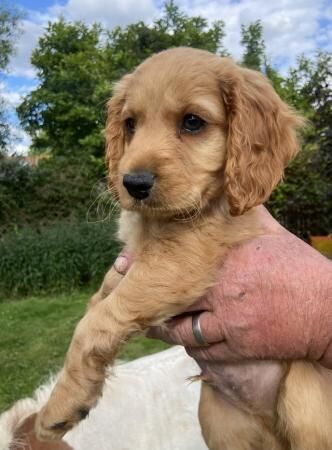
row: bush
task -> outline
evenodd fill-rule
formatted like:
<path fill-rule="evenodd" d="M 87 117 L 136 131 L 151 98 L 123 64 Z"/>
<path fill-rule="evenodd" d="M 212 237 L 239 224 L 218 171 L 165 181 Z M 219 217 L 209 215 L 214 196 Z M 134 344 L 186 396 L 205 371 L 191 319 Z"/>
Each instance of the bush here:
<path fill-rule="evenodd" d="M 107 270 L 111 265 L 119 249 L 119 244 L 114 240 L 115 227 L 114 223 L 97 223 L 91 224 L 87 223 L 75 224 L 62 223 L 54 226 L 37 230 L 26 228 L 19 231 L 6 233 L 0 241 L 0 299 L 5 299 L 12 296 L 22 296 L 46 292 L 58 292 L 82 286 L 91 283 L 99 283 Z"/>
<path fill-rule="evenodd" d="M 106 189 L 105 178 L 101 177 L 103 164 L 101 160 L 99 164 L 81 159 L 77 161 L 61 158 L 52 158 L 41 160 L 37 166 L 29 166 L 22 157 L 6 157 L 0 159 L 0 235 L 5 234 L 9 231 L 31 226 L 51 226 L 61 221 L 76 223 L 80 221 L 85 221 L 87 216 L 89 220 L 105 219 L 97 213 L 97 207 L 110 205 L 110 199 Z"/>
<path fill-rule="evenodd" d="M 310 235 L 324 235 L 332 233 L 331 185 L 321 174 L 319 168 L 313 160 L 318 153 L 309 149 L 303 149 L 297 157 L 286 170 L 284 181 L 275 189 L 266 205 L 275 218 L 283 224 L 290 231 L 300 237 L 308 240 Z"/>

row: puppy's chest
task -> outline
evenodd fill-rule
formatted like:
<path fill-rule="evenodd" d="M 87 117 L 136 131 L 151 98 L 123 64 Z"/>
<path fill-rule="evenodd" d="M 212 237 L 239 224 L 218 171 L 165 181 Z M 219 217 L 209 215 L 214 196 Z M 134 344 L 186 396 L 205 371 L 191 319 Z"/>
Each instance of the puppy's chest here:
<path fill-rule="evenodd" d="M 138 213 L 122 210 L 119 218 L 118 225 L 118 231 L 117 236 L 119 240 L 123 243 L 128 250 L 135 254 L 137 249 L 143 238 L 144 230 L 142 219 Z"/>
<path fill-rule="evenodd" d="M 223 228 L 222 224 L 215 221 L 215 223 L 193 225 L 174 222 L 164 223 L 150 220 L 146 220 L 138 213 L 125 210 L 121 212 L 118 225 L 118 238 L 131 252 L 135 253 L 144 247 L 151 247 L 157 244 L 158 246 L 163 243 L 165 247 L 172 248 L 174 254 L 184 252 L 196 259 L 205 256 L 206 260 L 218 258 L 218 255 L 223 255 L 229 246 L 227 241 L 224 237 Z"/>

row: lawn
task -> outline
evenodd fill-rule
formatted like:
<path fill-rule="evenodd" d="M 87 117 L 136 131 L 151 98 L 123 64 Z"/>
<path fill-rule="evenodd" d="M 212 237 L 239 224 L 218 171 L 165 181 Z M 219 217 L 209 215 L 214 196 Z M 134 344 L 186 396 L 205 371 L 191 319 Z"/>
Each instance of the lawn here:
<path fill-rule="evenodd" d="M 37 297 L 31 297 L 18 301 L 0 303 L 0 412 L 8 408 L 14 401 L 25 396 L 30 396 L 35 388 L 47 379 L 49 375 L 60 368 L 75 325 L 84 312 L 86 303 L 91 293 L 86 291 L 64 295 Z M 121 350 L 120 358 L 128 360 L 165 349 L 167 345 L 160 342 L 141 337 L 133 339 Z"/>

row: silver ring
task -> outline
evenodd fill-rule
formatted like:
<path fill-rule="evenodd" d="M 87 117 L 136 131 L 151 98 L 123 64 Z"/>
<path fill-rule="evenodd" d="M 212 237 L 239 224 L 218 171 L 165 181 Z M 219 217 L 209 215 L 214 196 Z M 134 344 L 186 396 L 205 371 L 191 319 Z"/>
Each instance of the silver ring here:
<path fill-rule="evenodd" d="M 203 336 L 200 324 L 200 313 L 196 314 L 195 313 L 192 317 L 192 328 L 194 337 L 196 341 L 199 345 L 204 346 L 209 345 L 208 343 Z"/>

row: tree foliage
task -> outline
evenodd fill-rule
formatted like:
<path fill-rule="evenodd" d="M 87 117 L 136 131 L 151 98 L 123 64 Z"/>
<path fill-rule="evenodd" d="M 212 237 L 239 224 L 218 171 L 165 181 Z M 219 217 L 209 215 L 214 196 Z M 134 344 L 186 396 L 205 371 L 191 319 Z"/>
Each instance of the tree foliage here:
<path fill-rule="evenodd" d="M 242 64 L 247 67 L 256 70 L 262 70 L 263 64 L 265 60 L 265 44 L 263 38 L 263 27 L 261 22 L 262 21 L 258 20 L 254 22 L 247 25 L 248 26 L 242 25 L 241 28 L 241 43 L 244 47 L 244 53 L 242 59 Z"/>
<path fill-rule="evenodd" d="M 23 157 L 16 156 L 11 158 L 5 157 L 0 160 L 0 236 L 10 230 L 16 230 L 23 226 L 47 226 L 52 225 L 59 221 L 75 222 L 80 221 L 105 221 L 109 216 L 112 206 L 109 196 L 106 191 L 104 180 L 98 178 L 96 167 L 93 163 L 88 164 L 79 160 L 69 160 L 63 157 L 59 157 L 54 160 L 46 159 L 41 161 L 38 166 L 29 166 Z"/>
<path fill-rule="evenodd" d="M 82 158 L 87 156 L 96 157 L 101 157 L 103 152 L 103 141 L 102 130 L 105 118 L 103 113 L 105 99 L 110 91 L 110 84 L 107 79 L 104 55 L 100 47 L 100 27 L 96 25 L 89 27 L 81 22 L 70 24 L 62 19 L 58 22 L 48 24 L 44 34 L 39 41 L 38 47 L 33 52 L 31 62 L 36 69 L 40 83 L 36 89 L 30 92 L 18 109 L 18 114 L 25 129 L 29 132 L 33 139 L 32 147 L 34 152 L 39 153 L 47 152 L 51 154 L 70 157 L 75 156 Z"/>
<path fill-rule="evenodd" d="M 19 296 L 52 292 L 67 291 L 89 283 L 99 283 L 112 263 L 119 250 L 119 246 L 115 239 L 115 222 L 112 223 L 82 223 L 78 224 L 58 223 L 50 226 L 37 229 L 29 228 L 23 230 L 8 232 L 0 241 L 0 301 L 14 295 Z"/>
<path fill-rule="evenodd" d="M 4 4 L 0 4 L 0 74 L 5 71 L 8 65 L 10 57 L 14 50 L 15 40 L 18 34 L 18 27 L 21 16 L 19 11 L 8 4 L 2 3 Z M 10 134 L 10 130 L 7 118 L 6 109 L 6 102 L 0 95 L 0 153 L 3 153 L 7 147 Z"/>
<path fill-rule="evenodd" d="M 296 81 L 297 79 L 296 89 L 300 98 L 304 99 L 306 108 L 311 124 L 310 132 L 306 137 L 307 143 L 313 145 L 317 150 L 314 159 L 314 163 L 320 171 L 321 175 L 328 180 L 332 180 L 332 54 L 330 53 L 319 51 L 316 55 L 315 59 L 310 59 L 303 56 L 299 59 Z M 330 197 L 332 200 L 332 191 Z"/>
<path fill-rule="evenodd" d="M 14 46 L 18 33 L 18 27 L 22 14 L 15 8 L 3 2 L 0 6 L 0 70 L 5 70 L 8 65 L 10 56 L 11 56 L 14 50 Z"/>
<path fill-rule="evenodd" d="M 6 104 L 3 98 L 2 99 L 0 95 L 0 160 L 3 156 L 4 158 L 4 153 L 7 147 L 10 133 L 10 130 L 9 125 L 7 121 L 6 108 Z"/>
<path fill-rule="evenodd" d="M 278 91 L 281 96 L 305 116 L 308 120 L 307 126 L 302 135 L 302 150 L 297 158 L 286 171 L 284 183 L 279 186 L 272 196 L 269 204 L 276 216 L 285 222 L 288 227 L 300 234 L 326 234 L 332 231 L 332 95 L 332 55 L 326 52 L 318 51 L 315 57 L 310 59 L 302 56 L 298 59 L 297 66 L 290 71 L 289 77 L 280 83 Z"/>
<path fill-rule="evenodd" d="M 172 0 L 165 4 L 162 16 L 149 25 L 142 22 L 131 24 L 124 28 L 117 27 L 109 32 L 98 25 L 89 26 L 81 22 L 70 23 L 63 20 L 49 24 L 32 56 L 32 63 L 38 72 L 39 84 L 24 100 L 18 109 L 22 124 L 32 137 L 32 152 L 48 155 L 49 159 L 31 175 L 37 188 L 30 187 L 36 199 L 43 193 L 49 204 L 56 204 L 60 211 L 60 200 L 47 185 L 47 176 L 51 185 L 58 172 L 62 174 L 63 186 L 70 186 L 69 178 L 73 177 L 77 186 L 84 186 L 80 192 L 86 192 L 86 186 L 93 186 L 103 175 L 105 104 L 111 95 L 113 84 L 124 74 L 131 71 L 144 59 L 154 53 L 175 46 L 189 46 L 205 49 L 221 55 L 228 54 L 223 45 L 224 25 L 220 20 L 211 25 L 204 17 L 187 17 Z M 257 21 L 243 26 L 241 42 L 244 52 L 240 63 L 253 69 L 263 71 L 270 79 L 280 96 L 308 119 L 309 126 L 301 134 L 303 151 L 299 157 L 287 170 L 285 180 L 272 196 L 269 206 L 274 214 L 292 229 L 300 234 L 307 230 L 313 233 L 326 233 L 331 231 L 332 218 L 331 129 L 331 53 L 318 52 L 314 58 L 300 57 L 296 65 L 287 76 L 281 74 L 266 58 L 262 23 Z M 63 195 L 68 201 L 68 207 L 62 211 L 66 218 L 71 201 L 73 210 L 87 207 L 83 201 Z M 3 211 L 7 211 L 9 221 L 10 211 L 3 203 Z M 46 208 L 46 199 L 40 211 L 45 207 L 48 214 L 53 214 Z M 18 172 L 26 170 L 17 166 Z M 36 213 L 34 217 L 40 220 L 40 215 Z M 30 206 L 31 211 L 38 210 Z"/>
<path fill-rule="evenodd" d="M 214 53 L 218 52 L 223 52 L 224 23 L 220 20 L 215 22 L 210 26 L 205 18 L 199 17 L 187 17 L 172 0 L 164 5 L 164 13 L 162 17 L 149 26 L 142 22 L 130 25 L 123 29 L 118 27 L 108 33 L 109 39 L 107 45 L 110 58 L 113 64 L 113 69 L 116 69 L 115 78 L 117 79 L 125 73 L 132 71 L 138 64 L 151 55 L 155 53 L 172 47 L 187 46 L 208 50 Z"/>
<path fill-rule="evenodd" d="M 31 62 L 36 69 L 40 83 L 24 100 L 17 110 L 23 127 L 31 134 L 33 140 L 32 147 L 34 152 L 65 156 L 76 155 L 85 159 L 101 158 L 104 152 L 103 130 L 105 121 L 105 103 L 111 95 L 112 85 L 125 73 L 133 70 L 136 65 L 155 52 L 174 46 L 184 45 L 207 49 L 214 52 L 221 48 L 223 33 L 223 23 L 219 21 L 209 27 L 207 20 L 200 17 L 186 17 L 174 3 L 165 4 L 164 15 L 151 26 L 138 22 L 123 29 L 118 27 L 109 32 L 104 32 L 99 25 L 88 26 L 81 22 L 68 23 L 63 19 L 58 22 L 49 24 L 33 53 Z"/>

